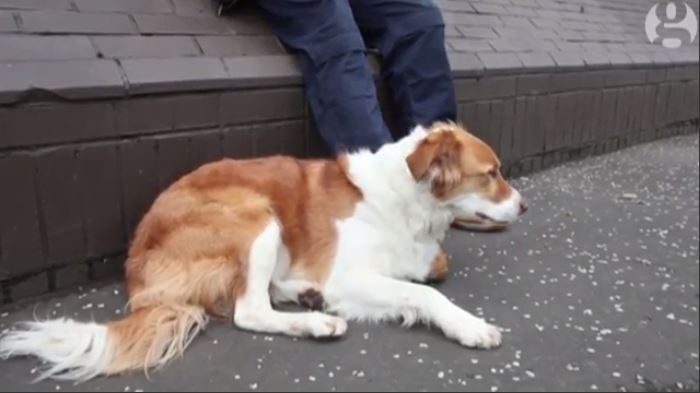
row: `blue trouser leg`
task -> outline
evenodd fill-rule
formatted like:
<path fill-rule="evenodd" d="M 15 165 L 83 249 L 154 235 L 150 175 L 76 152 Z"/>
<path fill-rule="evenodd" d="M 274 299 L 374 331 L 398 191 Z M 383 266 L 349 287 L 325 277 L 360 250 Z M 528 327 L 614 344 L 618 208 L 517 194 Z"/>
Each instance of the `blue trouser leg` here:
<path fill-rule="evenodd" d="M 303 74 L 307 97 L 318 129 L 323 139 L 336 153 L 363 148 L 377 149 L 383 144 L 391 141 L 391 136 L 383 120 L 370 67 L 366 58 L 364 41 L 354 20 L 348 0 L 258 0 L 259 6 L 265 11 L 275 32 L 282 41 L 298 53 L 299 63 Z"/>
<path fill-rule="evenodd" d="M 398 129 L 405 132 L 417 124 L 426 125 L 438 120 L 455 120 L 457 115 L 457 107 L 451 71 L 444 45 L 444 22 L 439 9 L 429 0 L 349 0 L 357 23 L 370 45 L 377 47 L 381 53 L 384 77 L 389 80 L 398 116 Z"/>

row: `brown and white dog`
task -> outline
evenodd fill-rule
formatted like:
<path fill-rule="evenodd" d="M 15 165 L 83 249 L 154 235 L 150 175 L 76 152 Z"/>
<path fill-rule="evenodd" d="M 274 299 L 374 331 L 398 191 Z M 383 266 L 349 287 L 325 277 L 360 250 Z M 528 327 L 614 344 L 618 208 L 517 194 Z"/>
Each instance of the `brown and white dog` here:
<path fill-rule="evenodd" d="M 232 315 L 236 326 L 249 331 L 313 337 L 338 337 L 347 332 L 346 320 L 401 320 L 408 326 L 420 320 L 440 328 L 446 336 L 467 347 L 492 348 L 502 343 L 499 330 L 452 303 L 434 288 L 413 282 L 446 277 L 447 259 L 439 246 L 452 222 L 461 218 L 479 217 L 497 223 L 513 223 L 526 208 L 521 197 L 501 176 L 499 159 L 487 145 L 453 123 L 435 123 L 428 129 L 417 127 L 410 135 L 375 152 L 363 151 L 344 155 L 335 160 L 300 160 L 284 157 L 222 161 L 205 165 L 177 181 L 159 196 L 138 227 L 125 267 L 131 314 L 119 321 L 103 324 L 83 323 L 65 319 L 30 323 L 0 339 L 0 356 L 35 355 L 50 365 L 40 377 L 83 380 L 99 375 L 161 366 L 182 352 L 212 316 Z M 288 302 L 325 303 L 324 312 L 283 312 L 273 309 L 273 303 Z"/>

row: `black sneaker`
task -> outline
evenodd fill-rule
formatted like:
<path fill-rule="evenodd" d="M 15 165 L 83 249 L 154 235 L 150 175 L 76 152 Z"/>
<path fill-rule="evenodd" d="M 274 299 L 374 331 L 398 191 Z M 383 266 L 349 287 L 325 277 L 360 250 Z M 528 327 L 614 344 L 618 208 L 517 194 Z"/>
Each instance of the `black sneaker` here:
<path fill-rule="evenodd" d="M 508 227 L 508 225 L 500 223 L 496 223 L 489 221 L 476 218 L 472 219 L 458 219 L 452 222 L 452 227 L 457 229 L 469 231 L 484 232 L 500 232 L 506 230 Z"/>

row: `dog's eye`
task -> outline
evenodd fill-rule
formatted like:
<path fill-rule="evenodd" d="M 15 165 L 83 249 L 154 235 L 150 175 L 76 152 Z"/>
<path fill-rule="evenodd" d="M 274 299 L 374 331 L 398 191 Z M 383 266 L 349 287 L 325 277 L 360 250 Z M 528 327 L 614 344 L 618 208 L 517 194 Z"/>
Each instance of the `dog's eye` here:
<path fill-rule="evenodd" d="M 495 179 L 498 175 L 498 171 L 497 169 L 493 169 L 488 172 L 487 173 L 488 176 Z"/>

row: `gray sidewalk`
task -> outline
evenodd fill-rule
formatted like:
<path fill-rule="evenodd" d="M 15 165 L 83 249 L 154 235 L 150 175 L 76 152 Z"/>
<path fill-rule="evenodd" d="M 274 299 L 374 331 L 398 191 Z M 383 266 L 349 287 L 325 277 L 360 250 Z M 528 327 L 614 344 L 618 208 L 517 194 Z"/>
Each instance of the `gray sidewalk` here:
<path fill-rule="evenodd" d="M 338 342 L 324 343 L 245 333 L 233 328 L 230 323 L 214 322 L 194 343 L 183 358 L 146 378 L 142 373 L 98 379 L 77 386 L 52 381 L 31 385 L 38 363 L 30 359 L 0 361 L 0 391 L 158 391 L 265 390 L 298 391 L 355 390 L 554 391 L 611 390 L 698 390 L 698 184 L 698 134 L 662 141 L 556 168 L 515 182 L 531 202 L 531 210 L 522 222 L 505 234 L 450 233 L 445 249 L 452 255 L 451 278 L 440 288 L 460 305 L 486 317 L 506 329 L 503 348 L 493 351 L 466 350 L 425 328 L 403 329 L 396 326 L 351 324 L 347 338 Z M 125 299 L 121 284 L 80 291 L 27 306 L 0 309 L 0 331 L 26 318 L 68 316 L 99 321 L 120 317 Z"/>

